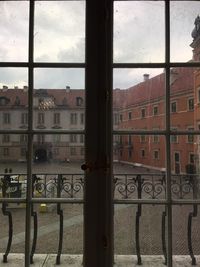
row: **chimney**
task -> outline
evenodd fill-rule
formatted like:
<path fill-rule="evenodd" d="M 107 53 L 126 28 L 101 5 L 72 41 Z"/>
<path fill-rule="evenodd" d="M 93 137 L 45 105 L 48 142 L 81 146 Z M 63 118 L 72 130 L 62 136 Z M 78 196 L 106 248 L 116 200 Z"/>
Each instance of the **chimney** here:
<path fill-rule="evenodd" d="M 14 89 L 18 89 L 18 86 L 14 86 Z"/>
<path fill-rule="evenodd" d="M 8 86 L 4 85 L 3 86 L 3 91 L 7 91 L 8 90 Z"/>
<path fill-rule="evenodd" d="M 149 74 L 143 74 L 143 80 L 146 81 L 149 79 Z"/>
<path fill-rule="evenodd" d="M 26 92 L 28 91 L 28 86 L 24 85 L 26 86 L 23 86 L 23 91 Z"/>
<path fill-rule="evenodd" d="M 66 86 L 66 92 L 70 92 L 70 86 Z"/>

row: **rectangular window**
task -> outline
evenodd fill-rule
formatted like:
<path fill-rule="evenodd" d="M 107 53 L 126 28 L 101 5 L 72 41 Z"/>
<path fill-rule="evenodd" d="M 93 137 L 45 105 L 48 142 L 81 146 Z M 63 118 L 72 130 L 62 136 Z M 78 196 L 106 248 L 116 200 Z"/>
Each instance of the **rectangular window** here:
<path fill-rule="evenodd" d="M 140 138 L 140 142 L 142 143 L 146 142 L 146 136 L 145 135 L 141 135 Z"/>
<path fill-rule="evenodd" d="M 26 148 L 21 148 L 21 149 L 20 153 L 21 157 L 26 157 Z"/>
<path fill-rule="evenodd" d="M 5 148 L 7 147 L 3 148 L 3 156 L 9 156 L 10 153 L 9 148 Z"/>
<path fill-rule="evenodd" d="M 21 136 L 20 134 L 20 143 L 27 143 L 28 141 L 28 136 L 26 134 L 22 134 Z"/>
<path fill-rule="evenodd" d="M 171 105 L 171 111 L 172 113 L 176 113 L 177 111 L 177 102 L 172 102 Z"/>
<path fill-rule="evenodd" d="M 141 118 L 145 118 L 146 116 L 146 110 L 147 109 L 143 108 L 141 110 Z"/>
<path fill-rule="evenodd" d="M 10 124 L 11 123 L 10 114 L 11 113 L 3 113 L 3 123 L 6 124 Z"/>
<path fill-rule="evenodd" d="M 54 113 L 54 124 L 59 125 L 60 123 L 60 113 Z"/>
<path fill-rule="evenodd" d="M 124 121 L 123 120 L 123 114 L 120 114 L 120 122 Z"/>
<path fill-rule="evenodd" d="M 77 135 L 75 134 L 71 134 L 70 137 L 70 142 L 72 143 L 76 143 L 77 141 Z"/>
<path fill-rule="evenodd" d="M 28 113 L 22 113 L 21 116 L 21 124 L 27 125 L 28 123 Z"/>
<path fill-rule="evenodd" d="M 188 144 L 189 143 L 194 143 L 194 135 L 189 134 L 187 137 Z M 193 131 L 194 129 L 195 128 L 192 127 L 188 128 L 188 131 Z"/>
<path fill-rule="evenodd" d="M 38 113 L 38 124 L 44 124 L 45 122 L 45 114 L 43 113 Z"/>
<path fill-rule="evenodd" d="M 61 140 L 61 135 L 57 134 L 54 134 L 53 137 L 53 142 L 55 143 L 59 143 Z"/>
<path fill-rule="evenodd" d="M 70 154 L 71 156 L 75 156 L 76 154 L 76 148 L 75 147 L 71 147 L 70 150 Z"/>
<path fill-rule="evenodd" d="M 3 134 L 2 142 L 5 143 L 9 143 L 10 141 L 10 135 L 6 134 Z"/>
<path fill-rule="evenodd" d="M 188 109 L 189 111 L 193 111 L 194 109 L 194 98 L 190 98 L 189 100 L 188 98 Z"/>
<path fill-rule="evenodd" d="M 153 109 L 153 114 L 154 116 L 158 115 L 158 106 L 154 106 Z"/>
<path fill-rule="evenodd" d="M 77 113 L 71 113 L 70 116 L 70 124 L 72 125 L 76 125 L 77 123 Z"/>
<path fill-rule="evenodd" d="M 132 158 L 132 149 L 129 149 L 128 152 L 128 157 L 131 158 Z"/>
<path fill-rule="evenodd" d="M 81 113 L 80 116 L 80 124 L 83 125 L 84 123 L 84 113 Z"/>
<path fill-rule="evenodd" d="M 114 115 L 114 125 L 118 125 L 119 123 L 119 116 L 116 112 Z"/>
<path fill-rule="evenodd" d="M 171 135 L 170 138 L 171 143 L 178 143 L 178 135 Z M 178 129 L 176 128 L 172 128 L 173 131 L 176 131 Z"/>
<path fill-rule="evenodd" d="M 37 142 L 41 144 L 45 143 L 45 135 L 44 134 L 40 134 L 38 135 L 37 136 Z"/>
<path fill-rule="evenodd" d="M 159 135 L 153 135 L 153 143 L 159 143 Z"/>
<path fill-rule="evenodd" d="M 141 158 L 145 158 L 145 149 L 141 149 Z"/>
<path fill-rule="evenodd" d="M 189 153 L 189 162 L 190 164 L 194 164 L 195 162 L 195 157 L 194 153 Z"/>
<path fill-rule="evenodd" d="M 158 150 L 154 150 L 153 153 L 153 158 L 157 160 L 159 159 L 159 151 Z"/>
<path fill-rule="evenodd" d="M 82 133 L 80 136 L 80 143 L 84 143 L 84 135 Z"/>
<path fill-rule="evenodd" d="M 132 118 L 132 112 L 129 112 L 128 115 L 128 119 L 131 120 Z"/>

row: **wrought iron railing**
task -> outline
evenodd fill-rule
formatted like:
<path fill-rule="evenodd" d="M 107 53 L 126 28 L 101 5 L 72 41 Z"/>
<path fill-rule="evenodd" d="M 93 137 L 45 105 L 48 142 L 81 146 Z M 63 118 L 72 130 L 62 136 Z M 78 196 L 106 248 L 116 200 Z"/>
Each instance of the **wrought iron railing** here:
<path fill-rule="evenodd" d="M 114 199 L 166 199 L 166 179 L 165 174 L 157 173 L 145 173 L 143 174 L 115 174 L 113 178 L 114 195 Z M 32 178 L 32 189 L 33 197 L 52 198 L 56 197 L 59 198 L 61 197 L 74 199 L 79 198 L 83 198 L 84 192 L 84 174 L 60 174 L 56 175 L 48 174 L 34 174 Z M 172 175 L 171 180 L 171 194 L 173 199 L 195 199 L 198 197 L 199 185 L 199 180 L 198 175 Z M 0 183 L 0 189 L 3 198 L 8 197 L 23 197 L 26 193 L 26 181 L 21 174 L 3 175 L 2 173 Z M 197 216 L 197 204 L 193 204 L 193 211 L 189 212 L 188 217 L 187 234 L 188 248 L 188 252 L 192 260 L 192 265 L 196 265 L 196 259 L 193 252 L 192 239 L 192 219 Z M 3 258 L 3 262 L 7 262 L 7 258 L 11 248 L 13 233 L 13 226 L 12 213 L 7 208 L 7 203 L 3 202 L 2 205 L 2 211 L 3 215 L 8 217 L 8 238 L 7 247 Z M 135 232 L 136 252 L 138 261 L 138 265 L 142 265 L 142 259 L 140 251 L 140 220 L 142 216 L 142 204 L 138 202 L 135 220 Z M 60 265 L 60 259 L 62 251 L 63 239 L 63 211 L 60 203 L 57 203 L 57 213 L 59 216 L 60 225 L 59 229 L 59 242 L 56 263 Z M 34 209 L 32 203 L 32 210 L 31 215 L 33 218 L 34 231 L 33 232 L 32 244 L 30 257 L 30 261 L 32 264 L 36 248 L 38 228 L 38 222 L 37 213 Z M 166 210 L 162 212 L 161 220 L 162 238 L 162 249 L 166 265 L 167 261 L 166 238 L 165 234 L 167 211 Z"/>

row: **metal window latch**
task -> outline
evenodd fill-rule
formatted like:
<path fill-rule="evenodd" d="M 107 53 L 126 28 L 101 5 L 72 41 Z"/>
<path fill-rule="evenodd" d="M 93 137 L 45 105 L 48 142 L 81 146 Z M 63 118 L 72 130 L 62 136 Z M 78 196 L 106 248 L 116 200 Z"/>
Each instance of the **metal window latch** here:
<path fill-rule="evenodd" d="M 97 162 L 92 163 L 92 162 L 90 163 L 85 163 L 81 165 L 81 169 L 84 171 L 88 171 L 89 172 L 95 170 L 108 170 L 106 169 L 110 168 L 110 164 L 106 163 L 104 164 Z"/>

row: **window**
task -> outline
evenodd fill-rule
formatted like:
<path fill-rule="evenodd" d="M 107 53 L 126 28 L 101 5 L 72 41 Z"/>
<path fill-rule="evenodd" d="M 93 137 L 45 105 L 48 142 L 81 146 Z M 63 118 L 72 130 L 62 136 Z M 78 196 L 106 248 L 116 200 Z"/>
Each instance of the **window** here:
<path fill-rule="evenodd" d="M 38 113 L 38 124 L 44 124 L 45 122 L 45 118 L 44 113 Z"/>
<path fill-rule="evenodd" d="M 132 118 L 132 112 L 128 112 L 128 119 L 131 120 Z"/>
<path fill-rule="evenodd" d="M 143 108 L 141 110 L 141 118 L 145 118 L 146 116 L 146 110 L 147 109 Z"/>
<path fill-rule="evenodd" d="M 22 134 L 21 136 L 20 134 L 20 143 L 27 143 L 28 141 L 28 136 L 26 134 Z"/>
<path fill-rule="evenodd" d="M 9 156 L 10 155 L 10 151 L 9 148 L 5 148 L 7 147 L 3 148 L 3 156 Z"/>
<path fill-rule="evenodd" d="M 155 135 L 157 134 L 153 135 L 153 143 L 159 143 L 159 135 Z"/>
<path fill-rule="evenodd" d="M 82 106 L 83 104 L 83 98 L 81 97 L 77 97 L 76 100 L 76 105 L 78 106 Z"/>
<path fill-rule="evenodd" d="M 71 113 L 70 116 L 70 124 L 72 125 L 76 125 L 77 123 L 77 113 Z"/>
<path fill-rule="evenodd" d="M 21 124 L 27 125 L 28 123 L 28 113 L 22 113 L 21 116 Z"/>
<path fill-rule="evenodd" d="M 171 111 L 172 113 L 176 113 L 177 111 L 177 102 L 172 102 L 171 105 Z"/>
<path fill-rule="evenodd" d="M 190 143 L 194 143 L 194 135 L 190 134 L 187 136 L 187 142 Z M 193 131 L 194 129 L 195 128 L 192 127 L 188 128 L 188 131 Z"/>
<path fill-rule="evenodd" d="M 26 157 L 26 148 L 21 148 L 21 152 L 20 153 L 21 157 Z"/>
<path fill-rule="evenodd" d="M 70 152 L 71 156 L 75 156 L 76 154 L 76 148 L 74 147 L 70 147 Z"/>
<path fill-rule="evenodd" d="M 153 114 L 154 116 L 158 115 L 158 106 L 154 106 L 153 109 Z"/>
<path fill-rule="evenodd" d="M 77 141 L 77 135 L 73 134 L 71 134 L 70 137 L 70 142 L 72 143 L 76 143 Z"/>
<path fill-rule="evenodd" d="M 53 142 L 55 143 L 59 143 L 61 140 L 61 135 L 55 134 L 53 136 Z"/>
<path fill-rule="evenodd" d="M 84 123 L 84 113 L 81 113 L 80 116 L 80 124 L 83 125 Z"/>
<path fill-rule="evenodd" d="M 2 142 L 5 143 L 9 143 L 10 141 L 10 135 L 6 134 L 5 135 L 4 133 Z"/>
<path fill-rule="evenodd" d="M 37 142 L 41 144 L 45 143 L 45 135 L 44 134 L 40 134 L 38 135 L 37 136 Z"/>
<path fill-rule="evenodd" d="M 194 153 L 189 153 L 189 162 L 190 164 L 194 164 L 195 162 L 195 157 Z"/>
<path fill-rule="evenodd" d="M 60 113 L 54 113 L 54 124 L 59 125 L 60 123 Z"/>
<path fill-rule="evenodd" d="M 154 159 L 158 160 L 159 158 L 159 151 L 158 150 L 154 150 L 153 153 L 153 159 Z"/>
<path fill-rule="evenodd" d="M 145 135 L 141 135 L 140 138 L 140 142 L 142 143 L 146 142 L 146 136 Z"/>
<path fill-rule="evenodd" d="M 189 111 L 193 111 L 194 109 L 194 98 L 190 98 L 189 100 L 188 98 L 188 109 Z"/>
<path fill-rule="evenodd" d="M 84 134 L 80 135 L 80 143 L 84 143 L 84 135 L 82 135 Z"/>
<path fill-rule="evenodd" d="M 120 114 L 120 122 L 123 122 L 123 114 Z"/>
<path fill-rule="evenodd" d="M 3 113 L 3 123 L 6 124 L 10 124 L 11 122 L 10 117 L 10 113 Z"/>
<path fill-rule="evenodd" d="M 178 135 L 171 135 L 170 139 L 171 143 L 178 143 Z M 178 129 L 176 128 L 172 128 L 173 131 L 176 131 Z"/>
<path fill-rule="evenodd" d="M 129 149 L 128 151 L 128 155 L 129 159 L 132 158 L 132 149 Z"/>
<path fill-rule="evenodd" d="M 118 125 L 119 123 L 119 116 L 116 112 L 114 115 L 114 125 Z"/>
<path fill-rule="evenodd" d="M 141 149 L 141 158 L 145 158 L 145 149 Z"/>

